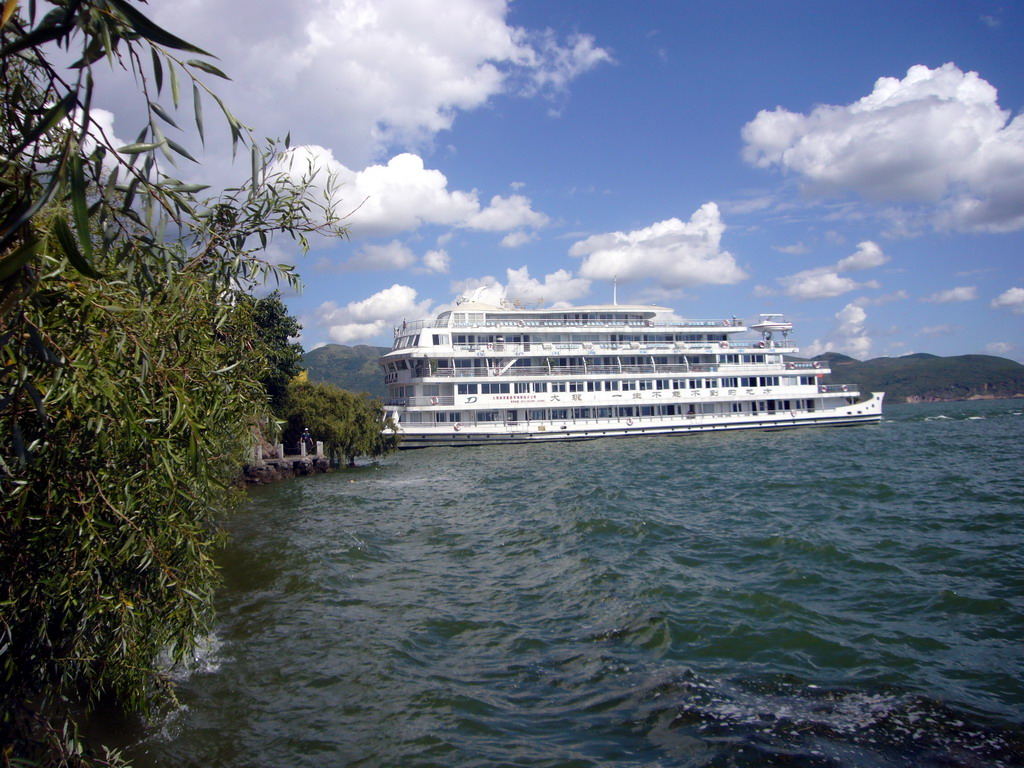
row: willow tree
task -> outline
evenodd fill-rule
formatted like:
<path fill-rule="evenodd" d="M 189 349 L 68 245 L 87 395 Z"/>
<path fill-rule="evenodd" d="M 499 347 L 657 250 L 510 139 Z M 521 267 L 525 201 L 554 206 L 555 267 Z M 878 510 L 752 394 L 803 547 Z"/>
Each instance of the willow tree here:
<path fill-rule="evenodd" d="M 230 481 L 248 445 L 251 425 L 264 414 L 267 401 L 260 383 L 266 349 L 260 344 L 246 290 L 271 278 L 295 284 L 293 272 L 261 260 L 260 251 L 277 232 L 292 237 L 303 248 L 310 233 L 345 234 L 331 205 L 331 180 L 316 179 L 322 198 L 313 195 L 315 168 L 283 170 L 288 142 L 257 147 L 248 130 L 204 83 L 203 77 L 223 77 L 207 53 L 156 25 L 127 0 L 55 0 L 49 13 L 38 17 L 34 0 L 22 14 L 14 0 L 3 3 L 0 68 L 0 677 L 0 758 L 71 764 L 82 761 L 71 713 L 107 700 L 144 712 L 167 686 L 166 665 L 187 658 L 207 627 L 216 575 L 211 555 L 220 538 L 216 522 L 234 501 Z M 217 195 L 177 178 L 177 165 L 196 162 L 173 134 L 184 113 L 204 138 L 203 106 L 215 105 L 230 131 L 233 148 L 250 156 L 244 182 Z M 148 117 L 133 143 L 120 147 L 92 120 L 94 78 L 116 66 L 130 70 Z M 58 46 L 77 60 L 63 69 L 56 64 Z"/>
<path fill-rule="evenodd" d="M 367 395 L 350 392 L 328 383 L 294 382 L 289 387 L 283 410 L 286 421 L 283 438 L 288 443 L 297 443 L 304 428 L 309 428 L 314 440 L 322 441 L 329 456 L 352 465 L 358 457 L 376 458 L 398 449 L 398 438 L 394 423 L 386 414 L 380 401 Z"/>

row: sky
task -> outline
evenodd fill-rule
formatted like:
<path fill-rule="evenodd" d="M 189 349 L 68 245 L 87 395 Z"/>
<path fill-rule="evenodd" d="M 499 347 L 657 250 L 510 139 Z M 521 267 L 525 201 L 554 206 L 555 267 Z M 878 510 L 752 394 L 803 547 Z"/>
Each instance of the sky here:
<path fill-rule="evenodd" d="M 804 356 L 833 350 L 861 359 L 924 352 L 941 355 L 992 354 L 1024 361 L 1024 4 L 1014 0 L 857 0 L 249 0 L 149 0 L 149 14 L 165 28 L 215 54 L 231 81 L 207 80 L 258 137 L 290 137 L 295 168 L 310 160 L 335 179 L 336 208 L 347 215 L 347 240 L 313 239 L 305 256 L 286 238 L 275 238 L 267 255 L 297 268 L 305 289 L 284 299 L 303 326 L 301 341 L 307 350 L 329 343 L 390 346 L 396 324 L 433 315 L 466 292 L 546 306 L 611 303 L 615 281 L 618 302 L 669 306 L 684 318 L 756 317 L 763 312 L 785 313 Z M 208 137 L 200 165 L 185 171 L 200 180 L 228 183 L 249 174 L 248 160 L 231 167 L 229 140 Z M 142 123 L 131 105 L 132 82 L 114 78 L 93 102 L 108 110 L 117 136 L 134 137 Z"/>

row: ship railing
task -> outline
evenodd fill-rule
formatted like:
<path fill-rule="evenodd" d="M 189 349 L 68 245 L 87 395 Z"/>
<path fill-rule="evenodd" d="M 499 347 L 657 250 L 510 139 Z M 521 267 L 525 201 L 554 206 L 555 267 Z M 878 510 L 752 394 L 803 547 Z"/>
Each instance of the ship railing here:
<path fill-rule="evenodd" d="M 745 328 L 745 322 L 740 319 L 708 319 L 686 320 L 671 322 L 657 322 L 646 320 L 618 321 L 608 320 L 527 320 L 508 318 L 510 319 L 491 319 L 481 322 L 452 322 L 451 328 L 498 328 L 507 329 L 552 328 L 670 328 L 674 329 L 695 327 L 700 328 L 715 328 L 720 327 Z M 432 321 L 418 321 L 426 324 Z M 442 324 L 447 328 L 447 323 Z M 413 324 L 409 324 L 410 330 Z"/>
<path fill-rule="evenodd" d="M 645 375 L 708 373 L 721 373 L 736 376 L 765 373 L 777 375 L 795 371 L 815 371 L 822 374 L 828 371 L 827 367 L 815 368 L 810 365 L 793 364 L 793 369 L 788 362 L 782 371 L 778 364 L 763 364 L 733 363 L 725 364 L 697 363 L 641 364 L 561 366 L 529 366 L 513 365 L 502 371 L 503 366 L 449 367 L 439 367 L 429 373 L 430 378 L 533 377 L 553 377 L 598 376 L 636 374 Z M 421 376 L 429 376 L 423 371 Z"/>
<path fill-rule="evenodd" d="M 824 394 L 834 394 L 838 393 L 847 394 L 858 394 L 859 391 L 857 385 L 847 384 L 827 384 L 818 386 L 818 392 Z"/>
<path fill-rule="evenodd" d="M 709 353 L 730 350 L 746 351 L 763 349 L 780 350 L 793 350 L 797 348 L 796 342 L 785 342 L 744 340 L 725 342 L 658 342 L 602 341 L 556 342 L 533 341 L 524 343 L 498 341 L 494 342 L 468 343 L 454 344 L 453 349 L 459 352 L 482 353 L 498 353 L 506 355 L 536 354 L 553 352 L 594 353 L 621 352 L 649 353 L 656 352 Z"/>
<path fill-rule="evenodd" d="M 455 404 L 455 397 L 451 395 L 441 395 L 437 396 L 418 396 L 403 398 L 393 398 L 386 401 L 384 406 L 449 406 Z"/>

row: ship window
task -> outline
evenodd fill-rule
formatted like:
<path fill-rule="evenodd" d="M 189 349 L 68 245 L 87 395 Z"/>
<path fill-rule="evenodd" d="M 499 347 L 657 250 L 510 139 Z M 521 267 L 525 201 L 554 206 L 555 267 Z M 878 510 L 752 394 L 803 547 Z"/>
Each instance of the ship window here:
<path fill-rule="evenodd" d="M 664 390 L 671 389 L 671 380 L 657 380 L 656 387 L 658 389 L 662 389 Z"/>
<path fill-rule="evenodd" d="M 586 419 L 591 418 L 591 408 L 573 408 L 572 411 L 573 419 Z"/>
<path fill-rule="evenodd" d="M 551 392 L 566 392 L 566 382 L 562 381 L 551 382 Z"/>
<path fill-rule="evenodd" d="M 518 394 L 526 393 L 530 391 L 530 382 L 515 382 L 515 387 L 514 391 Z"/>
<path fill-rule="evenodd" d="M 604 391 L 618 391 L 620 387 L 619 386 L 619 381 L 615 380 L 604 381 Z"/>
<path fill-rule="evenodd" d="M 506 382 L 502 383 L 494 382 L 486 383 L 481 384 L 481 394 L 493 394 L 510 393 L 510 385 Z"/>
<path fill-rule="evenodd" d="M 601 391 L 601 381 L 589 381 L 586 383 L 587 391 L 590 392 L 597 392 Z"/>
<path fill-rule="evenodd" d="M 584 382 L 580 381 L 569 381 L 568 384 L 568 392 L 580 392 L 584 391 Z"/>
<path fill-rule="evenodd" d="M 545 411 L 541 410 L 528 410 L 527 413 L 527 419 L 533 421 L 540 421 L 545 420 Z"/>
<path fill-rule="evenodd" d="M 532 387 L 532 391 L 536 393 L 543 393 L 547 392 L 547 382 L 533 382 Z"/>
<path fill-rule="evenodd" d="M 568 409 L 551 409 L 551 420 L 564 420 L 568 418 Z"/>
<path fill-rule="evenodd" d="M 602 407 L 594 409 L 594 414 L 596 418 L 610 418 L 612 409 L 607 407 Z"/>
<path fill-rule="evenodd" d="M 654 416 L 654 406 L 642 406 L 638 409 L 641 416 Z"/>
<path fill-rule="evenodd" d="M 499 412 L 495 410 L 488 411 L 477 411 L 476 416 L 477 421 L 492 422 L 500 420 Z"/>
<path fill-rule="evenodd" d="M 642 390 L 653 390 L 654 381 L 646 379 L 639 382 L 639 388 Z"/>
<path fill-rule="evenodd" d="M 636 415 L 636 409 L 631 406 L 627 406 L 618 408 L 618 413 L 619 417 L 632 417 Z"/>
<path fill-rule="evenodd" d="M 724 388 L 733 388 L 738 387 L 738 378 L 734 377 L 726 377 L 721 379 L 721 386 Z"/>
<path fill-rule="evenodd" d="M 457 384 L 457 393 L 461 395 L 466 395 L 477 394 L 479 390 L 477 384 Z"/>
<path fill-rule="evenodd" d="M 449 336 L 446 334 L 433 334 L 433 345 L 445 345 L 449 344 Z"/>
<path fill-rule="evenodd" d="M 637 380 L 623 380 L 622 383 L 622 391 L 633 391 L 637 389 Z"/>

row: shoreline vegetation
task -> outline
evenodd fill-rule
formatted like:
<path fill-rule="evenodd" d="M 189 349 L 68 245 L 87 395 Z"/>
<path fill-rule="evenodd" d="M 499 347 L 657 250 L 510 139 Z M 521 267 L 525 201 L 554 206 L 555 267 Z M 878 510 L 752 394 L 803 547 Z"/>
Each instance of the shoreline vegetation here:
<path fill-rule="evenodd" d="M 823 383 L 849 383 L 858 385 L 862 391 L 884 391 L 889 403 L 948 402 L 981 399 L 1024 398 L 1024 365 L 1008 359 L 989 355 L 967 355 L 944 357 L 921 353 L 894 358 L 883 357 L 862 361 L 836 353 L 828 353 L 809 359 L 827 361 L 834 372 Z M 327 344 L 303 355 L 302 362 L 311 381 L 330 383 L 348 390 L 363 391 L 380 398 L 388 396 L 375 361 L 390 348 L 364 345 L 351 346 Z M 792 357 L 795 362 L 807 359 Z"/>
<path fill-rule="evenodd" d="M 272 425 L 284 417 L 283 439 L 309 425 L 332 457 L 347 460 L 392 448 L 379 437 L 385 421 L 376 400 L 295 379 L 303 350 L 289 340 L 298 332 L 276 293 L 259 300 L 251 294 L 273 283 L 297 290 L 301 283 L 291 268 L 268 260 L 264 252 L 276 236 L 288 239 L 303 253 L 311 236 L 345 238 L 343 219 L 333 208 L 335 177 L 312 165 L 293 163 L 288 139 L 258 142 L 205 81 L 225 77 L 208 53 L 155 24 L 136 0 L 83 0 L 43 7 L 7 1 L 0 22 L 0 325 L 0 679 L 0 765 L 88 767 L 126 764 L 97 734 L 79 731 L 97 708 L 147 717 L 175 696 L 171 669 L 189 660 L 210 630 L 220 575 L 214 559 L 226 536 L 219 524 L 244 501 L 234 482 L 253 444 L 253 425 Z M 198 162 L 181 142 L 206 143 L 203 105 L 227 124 L 233 153 L 248 155 L 244 177 L 220 191 L 178 179 L 180 164 Z M 122 145 L 101 127 L 92 107 L 95 82 L 113 69 L 129 72 L 145 119 L 132 144 Z"/>

